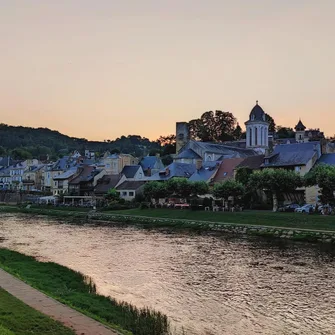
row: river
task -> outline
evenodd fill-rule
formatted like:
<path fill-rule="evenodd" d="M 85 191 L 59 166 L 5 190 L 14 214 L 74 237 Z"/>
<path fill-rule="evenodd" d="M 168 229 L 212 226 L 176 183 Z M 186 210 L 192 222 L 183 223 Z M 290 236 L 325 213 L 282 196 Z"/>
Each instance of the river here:
<path fill-rule="evenodd" d="M 177 231 L 147 230 L 131 226 L 123 227 L 118 226 L 72 225 L 62 220 L 36 216 L 1 214 L 0 223 L 0 247 L 4 247 L 37 257 L 40 261 L 52 261 L 81 272 L 93 278 L 99 293 L 117 298 L 139 306 L 147 306 L 166 313 L 178 331 L 183 327 L 186 334 L 194 335 L 295 334 L 335 334 L 335 262 L 334 253 L 322 250 L 317 246 L 288 242 L 276 243 L 257 238 L 228 238 L 224 236 Z"/>

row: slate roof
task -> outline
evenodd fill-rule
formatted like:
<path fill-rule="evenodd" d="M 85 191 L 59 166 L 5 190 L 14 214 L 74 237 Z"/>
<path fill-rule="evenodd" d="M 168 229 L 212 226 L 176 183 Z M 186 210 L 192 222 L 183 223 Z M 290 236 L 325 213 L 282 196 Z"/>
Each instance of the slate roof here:
<path fill-rule="evenodd" d="M 163 168 L 163 163 L 162 165 L 161 160 L 159 157 L 153 156 L 145 156 L 147 157 L 143 157 L 139 164 L 141 165 L 143 170 L 145 171 L 149 169 L 149 168 L 153 169 L 157 163 L 158 167 L 159 168 Z"/>
<path fill-rule="evenodd" d="M 196 170 L 196 168 L 195 164 L 190 164 L 184 163 L 174 162 L 171 164 L 163 170 L 159 172 L 148 178 L 148 180 L 167 180 L 173 177 L 178 177 L 189 178 L 193 175 Z"/>
<path fill-rule="evenodd" d="M 332 153 L 328 154 L 323 154 L 318 161 L 317 164 L 324 164 L 331 165 L 335 165 L 335 153 Z"/>
<path fill-rule="evenodd" d="M 265 155 L 256 155 L 258 156 L 249 157 L 245 158 L 242 162 L 237 165 L 236 168 L 239 168 L 246 167 L 250 169 L 259 169 L 261 166 L 263 164 Z"/>
<path fill-rule="evenodd" d="M 145 181 L 125 181 L 116 188 L 118 190 L 135 190 L 135 191 L 141 187 L 145 184 Z"/>
<path fill-rule="evenodd" d="M 53 179 L 56 180 L 62 180 L 67 179 L 71 177 L 77 172 L 77 168 L 72 168 L 68 170 L 61 174 L 57 176 L 54 176 Z"/>
<path fill-rule="evenodd" d="M 79 184 L 82 182 L 87 182 L 91 181 L 94 177 L 102 171 L 103 170 L 96 169 L 95 167 L 91 166 L 83 166 L 82 168 L 81 166 L 81 171 L 79 175 L 70 181 L 69 184 Z"/>
<path fill-rule="evenodd" d="M 229 158 L 231 159 L 227 159 L 223 160 L 213 180 L 214 183 L 221 182 L 225 180 L 230 179 L 234 177 L 234 170 L 237 166 L 239 164 L 245 159 L 242 158 Z"/>
<path fill-rule="evenodd" d="M 306 128 L 300 119 L 298 123 L 295 127 L 295 130 L 300 131 L 304 131 Z"/>
<path fill-rule="evenodd" d="M 16 161 L 15 161 L 9 156 L 7 157 L 0 157 L 0 166 L 7 167 L 8 167 L 16 163 Z"/>
<path fill-rule="evenodd" d="M 307 142 L 305 143 L 301 143 L 281 145 L 276 146 L 273 152 L 270 156 L 265 157 L 262 167 L 271 167 L 292 166 L 306 165 L 318 151 L 319 154 L 321 150 L 319 142 Z M 268 164 L 265 164 L 267 159 L 269 160 Z"/>
<path fill-rule="evenodd" d="M 189 179 L 191 181 L 203 181 L 207 182 L 210 181 L 210 180 L 216 172 L 220 166 L 215 164 L 214 166 L 202 166 L 200 170 L 196 170 L 193 174 Z"/>
<path fill-rule="evenodd" d="M 258 105 L 258 100 L 253 108 L 250 113 L 249 120 L 252 121 L 265 121 L 265 113 L 263 109 L 262 109 L 260 105 Z"/>
<path fill-rule="evenodd" d="M 116 174 L 117 175 L 105 175 L 100 179 L 99 179 L 95 188 L 95 193 L 98 194 L 105 194 L 107 193 L 109 189 L 113 189 L 116 186 L 120 179 L 120 175 Z"/>
<path fill-rule="evenodd" d="M 52 170 L 66 170 L 77 165 L 77 161 L 74 159 L 68 156 L 65 156 L 61 158 L 53 165 Z M 68 166 L 70 167 L 67 167 Z"/>
<path fill-rule="evenodd" d="M 202 159 L 200 155 L 197 154 L 194 150 L 190 149 L 186 149 L 186 150 L 180 152 L 176 157 L 176 159 Z"/>
<path fill-rule="evenodd" d="M 206 152 L 208 152 L 216 154 L 220 154 L 224 156 L 228 156 L 235 157 L 238 155 L 244 157 L 246 157 L 256 155 L 255 151 L 251 149 L 246 149 L 242 148 L 234 147 L 230 145 L 221 144 L 206 142 L 195 141 L 195 143 L 199 146 Z"/>
<path fill-rule="evenodd" d="M 0 176 L 5 177 L 9 177 L 10 175 L 10 168 L 8 167 L 9 168 L 4 168 L 0 169 Z"/>
<path fill-rule="evenodd" d="M 121 175 L 125 175 L 126 178 L 134 178 L 137 172 L 141 167 L 140 165 L 126 165 L 121 172 Z"/>

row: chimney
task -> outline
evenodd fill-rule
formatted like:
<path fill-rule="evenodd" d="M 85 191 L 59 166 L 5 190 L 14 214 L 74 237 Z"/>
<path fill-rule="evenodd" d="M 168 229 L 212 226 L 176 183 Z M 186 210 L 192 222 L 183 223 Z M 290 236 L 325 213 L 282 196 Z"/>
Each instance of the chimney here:
<path fill-rule="evenodd" d="M 199 159 L 197 160 L 196 161 L 196 170 L 199 171 L 202 167 L 202 161 L 203 160 Z"/>
<path fill-rule="evenodd" d="M 151 176 L 151 167 L 148 167 L 147 172 L 147 176 Z"/>

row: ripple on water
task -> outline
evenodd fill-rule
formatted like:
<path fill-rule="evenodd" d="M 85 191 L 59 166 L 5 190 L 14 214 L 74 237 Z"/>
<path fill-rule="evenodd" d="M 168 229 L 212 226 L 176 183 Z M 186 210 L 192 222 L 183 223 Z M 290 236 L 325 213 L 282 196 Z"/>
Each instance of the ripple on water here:
<path fill-rule="evenodd" d="M 188 334 L 205 335 L 240 334 L 333 334 L 335 327 L 335 267 L 333 252 L 324 251 L 315 246 L 285 242 L 276 244 L 256 239 L 228 239 L 218 236 L 180 233 L 157 230 L 143 230 L 133 227 L 114 227 L 80 226 L 70 225 L 58 220 L 20 215 L 6 215 L 0 219 L 1 228 L 0 245 L 37 257 L 44 261 L 53 261 L 77 270 L 93 278 L 100 293 L 133 303 L 139 306 L 148 306 L 166 313 L 179 330 L 182 326 Z"/>

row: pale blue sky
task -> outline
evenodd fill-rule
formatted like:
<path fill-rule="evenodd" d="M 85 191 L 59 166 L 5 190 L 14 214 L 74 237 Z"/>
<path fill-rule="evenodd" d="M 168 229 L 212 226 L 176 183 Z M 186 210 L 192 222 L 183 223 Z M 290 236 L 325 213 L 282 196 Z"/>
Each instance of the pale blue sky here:
<path fill-rule="evenodd" d="M 294 126 L 300 116 L 307 127 L 320 127 L 329 135 L 335 134 L 335 72 L 333 62 L 335 58 L 335 1 L 279 0 L 211 0 L 207 1 L 187 0 L 152 1 L 74 0 L 0 0 L 1 77 L 0 82 L 0 122 L 33 126 L 45 126 L 71 135 L 93 139 L 112 139 L 123 134 L 139 134 L 154 139 L 163 134 L 174 133 L 175 121 L 186 121 L 198 117 L 205 111 L 219 109 L 232 112 L 243 124 L 257 99 L 266 112 L 272 115 L 278 124 Z"/>

